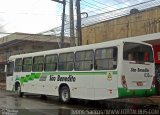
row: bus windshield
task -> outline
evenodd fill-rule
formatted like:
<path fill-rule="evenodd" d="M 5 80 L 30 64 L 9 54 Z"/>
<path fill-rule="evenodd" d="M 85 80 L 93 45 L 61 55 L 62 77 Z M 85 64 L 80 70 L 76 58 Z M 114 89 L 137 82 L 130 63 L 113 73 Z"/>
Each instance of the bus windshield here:
<path fill-rule="evenodd" d="M 136 63 L 141 63 L 139 64 L 146 62 L 153 62 L 153 53 L 152 48 L 151 46 L 142 44 L 136 43 L 125 42 L 123 48 L 123 52 L 124 50 L 123 55 L 123 59 L 127 61 L 136 61 Z"/>

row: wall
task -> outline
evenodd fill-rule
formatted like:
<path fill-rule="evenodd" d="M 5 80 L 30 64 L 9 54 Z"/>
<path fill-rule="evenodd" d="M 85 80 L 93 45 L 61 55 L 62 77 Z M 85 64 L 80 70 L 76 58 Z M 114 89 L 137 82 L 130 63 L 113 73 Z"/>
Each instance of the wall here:
<path fill-rule="evenodd" d="M 111 40 L 123 38 L 134 36 L 143 35 L 147 34 L 160 32 L 160 7 L 154 7 L 156 8 L 149 9 L 145 11 L 143 11 L 139 13 L 126 16 L 111 20 L 99 23 L 86 27 L 82 28 L 82 43 L 83 45 L 106 41 Z"/>
<path fill-rule="evenodd" d="M 1 54 L 0 58 L 0 62 L 4 62 L 8 60 L 9 56 L 19 54 L 29 53 L 33 52 L 42 51 L 54 49 L 57 49 L 58 47 L 57 43 L 49 42 L 32 41 L 27 41 L 27 40 L 22 42 L 19 44 L 15 44 L 17 45 L 10 46 L 6 49 L 0 49 L 0 54 Z"/>

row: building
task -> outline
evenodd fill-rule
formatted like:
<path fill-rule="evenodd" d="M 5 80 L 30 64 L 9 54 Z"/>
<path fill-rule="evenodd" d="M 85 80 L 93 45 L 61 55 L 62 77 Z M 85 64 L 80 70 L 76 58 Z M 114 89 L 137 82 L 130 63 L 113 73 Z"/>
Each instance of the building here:
<path fill-rule="evenodd" d="M 16 33 L 0 38 L 0 74 L 0 78 L 2 78 L 1 76 L 4 76 L 4 73 L 5 65 L 8 59 L 11 55 L 21 54 L 34 52 L 41 51 L 56 49 L 60 48 L 59 47 L 59 45 L 60 37 L 49 35 L 32 34 L 20 33 Z M 64 47 L 69 47 L 69 39 L 65 38 L 67 39 L 64 39 Z"/>
<path fill-rule="evenodd" d="M 143 35 L 160 32 L 160 6 L 158 6 L 156 7 L 150 8 L 145 10 L 134 13 L 131 12 L 129 15 L 126 15 L 121 17 L 108 20 L 91 25 L 83 27 L 82 30 L 82 43 L 83 45 L 106 41 L 111 40 L 125 38 L 130 37 Z"/>

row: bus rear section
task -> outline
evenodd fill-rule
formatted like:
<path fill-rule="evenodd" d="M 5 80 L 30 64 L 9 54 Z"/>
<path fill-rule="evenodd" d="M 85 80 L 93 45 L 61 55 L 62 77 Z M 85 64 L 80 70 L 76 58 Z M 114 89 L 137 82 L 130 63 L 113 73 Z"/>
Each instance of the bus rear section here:
<path fill-rule="evenodd" d="M 123 54 L 122 69 L 122 73 L 119 80 L 119 86 L 118 91 L 119 97 L 141 97 L 153 95 L 156 93 L 155 88 L 155 68 L 154 64 L 153 51 L 151 46 L 146 44 L 135 43 L 125 42 L 123 46 Z"/>

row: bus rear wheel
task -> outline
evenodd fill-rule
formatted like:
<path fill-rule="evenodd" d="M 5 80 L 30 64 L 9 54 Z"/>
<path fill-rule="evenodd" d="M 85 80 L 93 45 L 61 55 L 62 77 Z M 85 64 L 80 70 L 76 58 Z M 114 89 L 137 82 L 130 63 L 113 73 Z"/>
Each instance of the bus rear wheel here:
<path fill-rule="evenodd" d="M 22 91 L 21 93 L 21 88 L 20 84 L 18 84 L 16 90 L 17 94 L 19 97 L 23 97 L 24 93 Z"/>
<path fill-rule="evenodd" d="M 60 88 L 59 97 L 60 101 L 63 103 L 69 103 L 70 99 L 70 90 L 68 86 L 63 86 Z"/>

